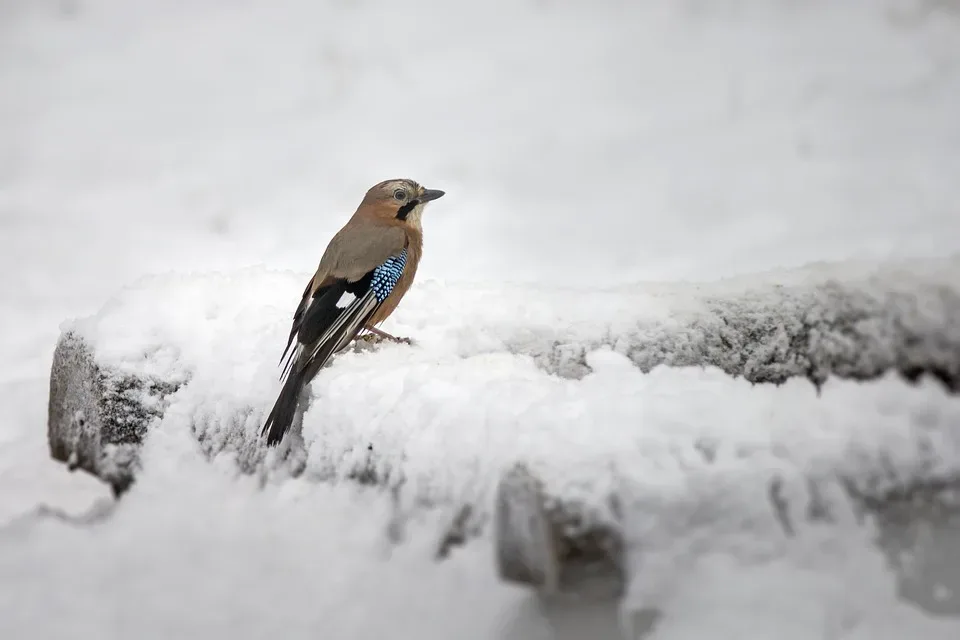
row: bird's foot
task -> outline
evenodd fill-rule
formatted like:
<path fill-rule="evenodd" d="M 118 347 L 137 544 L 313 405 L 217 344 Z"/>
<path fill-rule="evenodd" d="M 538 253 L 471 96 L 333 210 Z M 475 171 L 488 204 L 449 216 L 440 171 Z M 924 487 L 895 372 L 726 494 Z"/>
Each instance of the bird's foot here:
<path fill-rule="evenodd" d="M 413 344 L 412 340 L 408 338 L 402 337 L 399 338 L 373 327 L 365 327 L 367 332 L 368 332 L 358 338 L 370 344 L 379 344 L 385 340 L 397 343 L 406 344 Z"/>
<path fill-rule="evenodd" d="M 403 337 L 398 338 L 391 335 L 383 336 L 373 333 L 365 333 L 357 338 L 357 340 L 370 345 L 378 345 L 384 342 L 389 342 L 412 345 L 413 343 L 411 339 Z"/>

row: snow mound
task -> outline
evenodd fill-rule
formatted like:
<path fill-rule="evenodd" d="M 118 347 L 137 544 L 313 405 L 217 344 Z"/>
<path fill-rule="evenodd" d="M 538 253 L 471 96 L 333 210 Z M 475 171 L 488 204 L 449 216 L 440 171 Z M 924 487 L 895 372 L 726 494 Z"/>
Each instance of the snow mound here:
<path fill-rule="evenodd" d="M 496 489 L 505 471 L 522 461 L 543 484 L 551 515 L 566 523 L 560 554 L 577 554 L 576 541 L 597 530 L 615 531 L 622 543 L 622 568 L 631 603 L 667 608 L 673 572 L 722 552 L 745 563 L 800 562 L 827 526 L 842 531 L 847 551 L 867 542 L 859 524 L 864 510 L 882 517 L 898 504 L 918 500 L 946 506 L 960 466 L 960 404 L 952 393 L 957 362 L 957 259 L 892 265 L 829 265 L 707 284 L 652 284 L 606 290 L 553 290 L 513 285 L 499 289 L 426 282 L 415 288 L 385 329 L 415 338 L 415 343 L 344 354 L 317 376 L 303 429 L 304 458 L 297 483 L 262 462 L 271 458 L 255 434 L 279 387 L 277 360 L 305 274 L 252 269 L 230 273 L 164 275 L 147 278 L 119 293 L 94 316 L 68 323 L 62 329 L 89 347 L 104 375 L 176 383 L 146 431 L 138 493 L 153 494 L 171 482 L 188 485 L 199 464 L 231 477 L 256 469 L 257 486 L 296 487 L 352 481 L 387 489 L 389 517 L 378 520 L 394 543 L 432 530 L 435 553 L 448 542 L 455 523 L 464 539 L 487 538 Z M 748 378 L 761 370 L 778 372 L 775 384 L 757 385 Z M 925 584 L 921 601 L 935 609 L 940 585 Z M 809 374 L 812 361 L 836 376 Z M 902 545 L 902 531 L 879 528 Z M 924 366 L 936 376 L 915 378 Z"/>
<path fill-rule="evenodd" d="M 652 487 L 668 475 L 685 488 L 701 471 L 713 487 L 716 475 L 752 474 L 754 491 L 764 493 L 770 475 L 842 474 L 863 492 L 894 490 L 907 476 L 953 473 L 956 434 L 949 428 L 959 409 L 946 390 L 955 388 L 960 360 L 960 292 L 960 259 L 884 265 L 839 264 L 703 284 L 652 284 L 605 290 L 554 290 L 514 285 L 499 289 L 426 282 L 415 288 L 385 329 L 415 338 L 415 346 L 390 345 L 373 352 L 344 354 L 317 376 L 304 426 L 308 478 L 353 479 L 390 487 L 408 504 L 471 504 L 483 520 L 494 484 L 504 468 L 521 459 L 535 466 L 554 495 L 596 506 L 631 483 Z M 250 269 L 229 274 L 178 274 L 150 277 L 122 291 L 95 316 L 63 326 L 90 345 L 100 366 L 119 375 L 175 384 L 156 431 L 184 430 L 197 435 L 207 455 L 239 458 L 243 468 L 255 468 L 264 454 L 255 434 L 279 387 L 277 361 L 305 275 Z M 844 378 L 879 379 L 870 386 L 838 381 L 815 387 L 798 375 L 822 383 L 830 372 Z M 942 381 L 909 386 L 896 379 L 896 369 L 912 378 L 926 370 Z M 700 365 L 691 369 L 661 368 L 656 365 Z M 779 385 L 755 387 L 751 381 L 774 381 Z"/>

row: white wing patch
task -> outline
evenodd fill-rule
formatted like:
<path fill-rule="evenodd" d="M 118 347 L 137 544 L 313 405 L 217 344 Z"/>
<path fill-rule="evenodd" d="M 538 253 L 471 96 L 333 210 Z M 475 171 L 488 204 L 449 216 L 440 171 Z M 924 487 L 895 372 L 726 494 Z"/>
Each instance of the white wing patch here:
<path fill-rule="evenodd" d="M 335 305 L 340 308 L 345 308 L 357 299 L 354 294 L 345 291 Z"/>
<path fill-rule="evenodd" d="M 356 300 L 356 296 L 355 295 L 345 291 L 335 305 L 341 309 L 344 309 Z M 307 305 L 304 309 L 304 316 L 308 313 L 311 307 L 318 302 L 318 297 L 312 297 Z"/>

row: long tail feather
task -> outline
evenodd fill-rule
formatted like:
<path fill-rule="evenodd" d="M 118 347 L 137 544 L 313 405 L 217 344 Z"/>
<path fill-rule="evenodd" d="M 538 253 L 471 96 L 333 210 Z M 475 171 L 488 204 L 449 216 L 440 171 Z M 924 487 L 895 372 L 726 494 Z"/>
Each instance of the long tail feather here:
<path fill-rule="evenodd" d="M 299 399 L 304 383 L 304 375 L 300 372 L 293 370 L 285 382 L 271 411 L 261 430 L 261 436 L 266 435 L 268 444 L 273 445 L 279 443 L 292 425 L 296 414 Z"/>

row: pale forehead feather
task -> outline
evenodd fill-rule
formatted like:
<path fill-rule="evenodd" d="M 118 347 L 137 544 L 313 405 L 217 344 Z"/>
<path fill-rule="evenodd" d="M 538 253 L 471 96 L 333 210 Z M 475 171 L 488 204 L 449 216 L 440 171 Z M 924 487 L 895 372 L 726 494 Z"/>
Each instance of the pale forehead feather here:
<path fill-rule="evenodd" d="M 403 178 L 385 180 L 370 189 L 369 194 L 388 195 L 392 196 L 393 192 L 398 189 L 404 189 L 413 193 L 418 193 L 420 189 L 420 185 L 414 180 Z"/>

